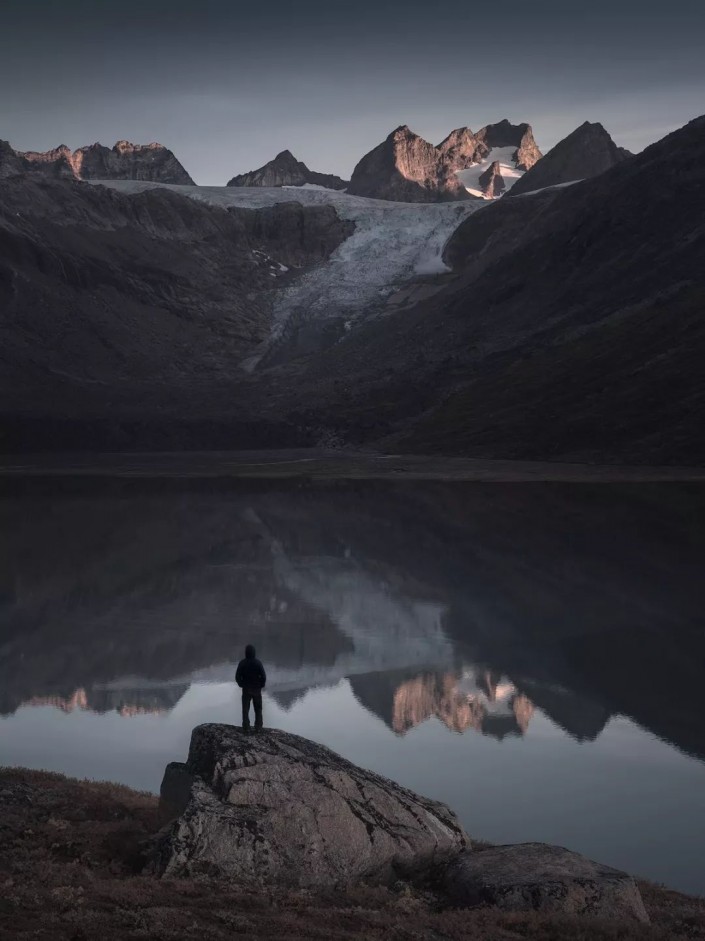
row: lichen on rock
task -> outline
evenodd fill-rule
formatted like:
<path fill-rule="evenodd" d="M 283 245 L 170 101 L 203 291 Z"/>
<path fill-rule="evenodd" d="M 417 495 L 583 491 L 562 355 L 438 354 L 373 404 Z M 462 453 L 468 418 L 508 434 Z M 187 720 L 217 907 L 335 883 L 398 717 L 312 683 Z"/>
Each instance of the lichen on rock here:
<path fill-rule="evenodd" d="M 420 796 L 376 774 L 360 768 L 322 746 L 298 736 L 274 730 L 250 737 L 233 726 L 210 724 L 194 728 L 186 766 L 169 765 L 162 787 L 162 815 L 182 811 L 163 837 L 156 852 L 154 867 L 168 877 L 212 873 L 244 883 L 314 886 L 347 885 L 362 881 L 386 884 L 449 859 L 470 844 L 456 816 L 442 804 Z M 184 775 L 192 775 L 185 806 Z"/>

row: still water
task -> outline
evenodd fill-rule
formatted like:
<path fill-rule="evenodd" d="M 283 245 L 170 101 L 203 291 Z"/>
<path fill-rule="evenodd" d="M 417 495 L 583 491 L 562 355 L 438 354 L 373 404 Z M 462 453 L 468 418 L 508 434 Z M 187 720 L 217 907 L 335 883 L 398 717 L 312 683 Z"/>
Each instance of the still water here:
<path fill-rule="evenodd" d="M 254 642 L 268 670 L 264 723 L 319 740 L 356 762 L 452 806 L 472 836 L 496 842 L 535 840 L 559 843 L 602 861 L 683 890 L 705 895 L 705 488 L 694 484 L 262 483 L 210 484 L 48 482 L 3 484 L 0 494 L 0 763 L 50 769 L 157 791 L 166 762 L 184 759 L 193 726 L 214 721 L 239 723 L 239 702 L 232 675 L 245 643 Z"/>

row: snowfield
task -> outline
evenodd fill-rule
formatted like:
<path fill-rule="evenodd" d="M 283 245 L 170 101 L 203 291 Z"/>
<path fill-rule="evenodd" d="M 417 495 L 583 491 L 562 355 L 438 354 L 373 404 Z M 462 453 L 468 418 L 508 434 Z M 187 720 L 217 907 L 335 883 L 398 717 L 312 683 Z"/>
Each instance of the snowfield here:
<path fill-rule="evenodd" d="M 480 187 L 479 178 L 495 161 L 499 161 L 500 165 L 502 178 L 504 179 L 506 188 L 505 192 L 508 192 L 517 180 L 523 176 L 525 171 L 517 169 L 514 163 L 513 156 L 516 152 L 516 147 L 492 148 L 488 155 L 483 161 L 456 173 L 457 177 L 469 193 L 474 196 L 485 198 Z"/>

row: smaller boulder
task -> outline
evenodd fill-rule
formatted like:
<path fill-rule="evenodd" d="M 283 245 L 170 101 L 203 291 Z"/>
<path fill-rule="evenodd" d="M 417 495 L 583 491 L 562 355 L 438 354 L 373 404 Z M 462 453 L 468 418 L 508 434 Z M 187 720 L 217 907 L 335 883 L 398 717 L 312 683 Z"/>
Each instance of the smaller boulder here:
<path fill-rule="evenodd" d="M 493 906 L 505 911 L 525 911 L 534 910 L 550 914 L 574 915 L 648 922 L 649 918 L 634 879 L 626 873 L 595 862 L 561 847 L 537 843 L 500 846 L 478 852 L 460 854 L 447 868 L 443 881 L 443 889 L 447 900 L 457 907 Z"/>

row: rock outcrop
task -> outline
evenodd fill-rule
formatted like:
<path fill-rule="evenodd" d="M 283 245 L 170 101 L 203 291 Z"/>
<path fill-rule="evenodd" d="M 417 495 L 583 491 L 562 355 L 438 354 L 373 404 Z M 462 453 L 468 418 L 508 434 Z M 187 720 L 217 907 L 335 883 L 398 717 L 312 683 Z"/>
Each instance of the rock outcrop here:
<path fill-rule="evenodd" d="M 493 151 L 511 149 L 506 157 L 514 170 L 524 172 L 541 157 L 529 124 L 513 125 L 504 120 L 496 124 L 488 125 L 475 134 L 467 127 L 455 129 L 436 147 L 403 125 L 393 131 L 385 141 L 361 159 L 354 169 L 348 190 L 351 194 L 400 201 L 433 202 L 468 198 L 472 195 L 495 198 L 509 188 L 502 176 L 499 160 L 495 169 L 487 176 L 493 163 Z M 479 192 L 475 192 L 458 173 L 474 168 L 486 179 Z"/>
<path fill-rule="evenodd" d="M 344 190 L 348 186 L 348 182 L 332 174 L 325 174 L 312 171 L 302 162 L 297 160 L 289 150 L 285 150 L 259 169 L 235 176 L 228 182 L 226 186 L 249 187 L 271 187 L 315 185 L 335 190 Z"/>
<path fill-rule="evenodd" d="M 464 908 L 487 905 L 514 912 L 533 910 L 548 914 L 565 914 L 619 920 L 646 922 L 650 921 L 634 878 L 625 873 L 595 862 L 561 847 L 537 843 L 493 847 L 478 853 L 463 853 L 451 864 L 445 875 L 443 889 L 451 903 Z"/>
<path fill-rule="evenodd" d="M 422 797 L 374 773 L 359 768 L 328 749 L 302 737 L 273 729 L 251 736 L 231 725 L 205 724 L 193 730 L 187 763 L 168 764 L 161 787 L 159 816 L 164 826 L 153 846 L 147 868 L 165 877 L 214 876 L 239 885 L 315 888 L 352 886 L 360 882 L 391 885 L 401 878 L 436 892 L 441 903 L 467 908 L 490 905 L 508 911 L 536 911 L 649 922 L 636 884 L 630 876 L 558 847 L 541 844 L 506 846 L 475 852 L 455 815 L 445 805 Z"/>
<path fill-rule="evenodd" d="M 161 791 L 161 818 L 179 813 L 157 850 L 155 868 L 164 875 L 181 876 L 210 873 L 243 883 L 318 886 L 346 885 L 363 880 L 384 883 L 446 861 L 470 844 L 455 815 L 444 805 L 422 797 L 380 776 L 357 767 L 326 748 L 301 737 L 272 729 L 251 737 L 233 726 L 209 724 L 194 728 L 187 763 L 168 765 Z"/>
<path fill-rule="evenodd" d="M 195 185 L 192 179 L 170 150 L 157 143 L 138 145 L 123 140 L 118 142 L 110 149 L 98 143 L 82 147 L 73 152 L 64 144 L 48 152 L 24 152 L 14 151 L 7 142 L 0 142 L 0 179 L 37 171 L 53 178 L 83 180 L 111 179 L 126 180 L 137 180 L 170 184 Z"/>
<path fill-rule="evenodd" d="M 349 194 L 397 201 L 418 202 L 432 202 L 468 198 L 468 194 L 460 182 L 451 174 L 443 173 L 444 162 L 438 149 L 415 133 L 408 126 L 404 125 L 397 128 L 379 145 L 361 159 L 354 169 L 348 189 Z M 457 163 L 461 162 L 460 149 L 456 148 L 454 158 Z"/>
<path fill-rule="evenodd" d="M 479 180 L 483 192 L 486 198 L 493 199 L 502 195 L 506 189 L 506 185 L 501 172 L 501 166 L 499 161 L 494 161 L 486 171 L 480 175 Z"/>
<path fill-rule="evenodd" d="M 512 158 L 517 170 L 527 171 L 543 157 L 536 143 L 531 126 L 526 123 L 512 125 L 506 118 L 497 123 L 485 126 L 475 135 L 478 143 L 475 154 L 476 161 L 487 157 L 494 148 L 516 148 Z"/>
<path fill-rule="evenodd" d="M 512 189 L 512 195 L 517 195 L 564 183 L 568 183 L 596 176 L 608 170 L 631 156 L 630 152 L 616 145 L 609 134 L 601 124 L 585 122 L 556 145 L 519 180 Z"/>

